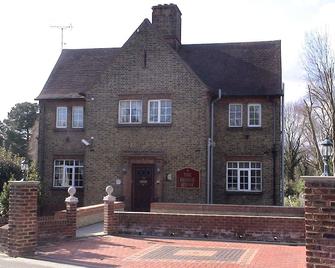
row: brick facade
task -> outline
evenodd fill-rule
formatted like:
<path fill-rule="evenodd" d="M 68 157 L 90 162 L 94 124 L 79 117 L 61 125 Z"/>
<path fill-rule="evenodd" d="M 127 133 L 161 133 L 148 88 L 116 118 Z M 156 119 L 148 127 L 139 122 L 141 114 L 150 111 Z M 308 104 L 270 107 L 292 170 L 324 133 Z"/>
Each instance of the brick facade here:
<path fill-rule="evenodd" d="M 145 165 L 153 167 L 154 173 L 151 202 L 168 202 L 205 203 L 207 199 L 207 163 L 208 139 L 210 135 L 210 103 L 215 97 L 218 88 L 210 88 L 185 59 L 185 54 L 180 54 L 183 49 L 180 43 L 181 13 L 176 5 L 164 5 L 153 8 L 153 25 L 146 19 L 121 48 L 109 52 L 102 48 L 96 62 L 82 60 L 98 51 L 92 50 L 77 51 L 86 55 L 81 58 L 73 56 L 66 64 L 78 61 L 84 62 L 81 69 L 75 69 L 72 74 L 61 71 L 70 69 L 69 65 L 62 68 L 58 76 L 48 80 L 47 85 L 64 77 L 64 92 L 55 90 L 56 86 L 45 89 L 51 92 L 40 98 L 39 155 L 39 165 L 47 198 L 46 211 L 62 210 L 62 201 L 66 195 L 66 187 L 60 188 L 53 187 L 54 168 L 54 159 L 79 159 L 84 161 L 84 188 L 77 188 L 80 207 L 100 203 L 104 195 L 103 189 L 108 185 L 113 185 L 117 199 L 125 202 L 125 210 L 133 209 L 134 187 L 134 165 Z M 240 97 L 224 95 L 222 99 L 215 104 L 214 159 L 213 185 L 214 191 L 214 203 L 281 205 L 281 175 L 280 94 L 275 93 L 272 97 L 261 92 L 253 98 L 246 93 Z M 258 161 L 262 163 L 262 191 L 258 193 L 226 192 L 226 162 L 231 160 L 250 161 Z M 148 100 L 169 99 L 172 103 L 172 122 L 168 124 L 148 124 Z M 119 100 L 142 100 L 142 122 L 138 124 L 119 124 Z M 189 167 L 200 172 L 200 188 L 187 189 L 176 187 L 176 171 Z M 243 103 L 243 127 L 233 129 L 228 127 L 228 107 L 231 102 Z M 247 103 L 260 103 L 262 107 L 262 126 L 258 128 L 247 128 Z M 84 105 L 84 129 L 75 129 L 70 126 L 71 118 L 71 108 L 77 105 Z M 56 106 L 68 106 L 68 127 L 61 129 L 55 128 Z M 97 69 L 108 53 L 113 54 L 117 50 L 117 55 L 112 57 L 94 80 L 89 80 L 90 75 Z M 82 80 L 84 82 L 75 93 L 64 93 L 72 84 L 75 89 Z M 277 64 L 270 64 L 272 73 L 279 72 L 277 80 L 281 82 L 281 70 L 275 70 Z M 94 136 L 94 143 L 90 146 L 85 146 L 81 143 L 82 139 L 90 140 Z M 268 47 L 257 63 L 270 58 L 272 52 L 267 56 Z M 255 77 L 254 81 L 263 80 L 268 76 Z M 81 74 L 89 68 L 93 68 L 91 73 Z M 224 92 L 232 91 L 234 87 L 227 87 Z M 62 58 L 55 67 L 62 66 Z M 83 94 L 80 87 L 88 87 Z M 221 78 L 223 73 L 216 71 Z M 250 64 L 242 68 L 250 68 Z"/>
<path fill-rule="evenodd" d="M 277 205 L 281 204 L 280 190 L 281 166 L 281 144 L 280 127 L 281 113 L 280 98 L 276 97 L 272 98 L 264 97 L 225 97 L 216 105 L 215 120 L 215 141 L 216 145 L 214 148 L 214 203 L 246 204 L 269 205 Z M 259 161 L 262 165 L 262 191 L 258 193 L 226 192 L 226 161 Z M 253 103 L 261 104 L 262 114 L 262 119 L 261 127 L 248 127 L 248 104 L 255 104 Z M 242 104 L 242 127 L 229 127 L 229 104 Z"/>
<path fill-rule="evenodd" d="M 335 267 L 335 177 L 304 177 L 305 181 L 305 201 L 306 247 L 306 255 L 307 267 L 311 268 L 322 267 Z"/>

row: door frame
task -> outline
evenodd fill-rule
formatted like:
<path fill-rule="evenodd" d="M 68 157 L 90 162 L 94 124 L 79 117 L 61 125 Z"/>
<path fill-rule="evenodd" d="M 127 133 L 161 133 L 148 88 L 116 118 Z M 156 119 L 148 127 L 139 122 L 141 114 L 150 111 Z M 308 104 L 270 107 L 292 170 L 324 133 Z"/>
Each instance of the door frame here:
<path fill-rule="evenodd" d="M 135 205 L 134 207 L 135 197 L 135 186 L 136 188 L 135 179 L 135 168 L 138 167 L 146 168 L 148 167 L 152 168 L 152 173 L 151 190 L 152 188 L 150 195 L 150 203 L 153 202 L 153 201 L 155 197 L 155 165 L 153 164 L 132 164 L 131 169 L 131 175 L 132 173 L 131 182 L 131 210 L 134 211 L 135 211 Z M 150 205 L 149 208 L 150 210 Z"/>

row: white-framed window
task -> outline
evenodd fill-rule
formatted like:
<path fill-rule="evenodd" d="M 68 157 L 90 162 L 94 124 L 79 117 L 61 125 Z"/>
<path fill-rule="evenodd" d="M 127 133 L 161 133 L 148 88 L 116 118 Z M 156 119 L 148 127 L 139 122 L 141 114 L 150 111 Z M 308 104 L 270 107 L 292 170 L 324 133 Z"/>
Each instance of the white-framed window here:
<path fill-rule="evenodd" d="M 56 112 L 56 128 L 67 128 L 67 107 L 57 107 Z"/>
<path fill-rule="evenodd" d="M 58 160 L 54 160 L 54 169 L 53 186 L 56 187 L 67 187 L 72 186 L 79 187 L 83 187 L 84 171 L 84 167 L 83 162 L 82 160 L 66 159 L 56 159 Z"/>
<path fill-rule="evenodd" d="M 120 124 L 141 123 L 142 121 L 142 101 L 140 100 L 120 100 L 119 103 L 119 122 Z"/>
<path fill-rule="evenodd" d="M 84 111 L 83 106 L 73 106 L 72 109 L 72 128 L 83 128 L 84 115 Z"/>
<path fill-rule="evenodd" d="M 163 99 L 161 100 L 149 100 L 148 103 L 148 123 L 171 123 L 172 117 L 172 104 L 171 100 L 167 99 Z"/>
<path fill-rule="evenodd" d="M 248 104 L 248 127 L 261 127 L 261 104 Z"/>
<path fill-rule="evenodd" d="M 242 104 L 229 104 L 229 127 L 242 127 Z"/>
<path fill-rule="evenodd" d="M 227 161 L 226 183 L 226 187 L 227 191 L 249 191 L 260 192 L 262 189 L 262 167 L 261 162 L 239 161 Z"/>

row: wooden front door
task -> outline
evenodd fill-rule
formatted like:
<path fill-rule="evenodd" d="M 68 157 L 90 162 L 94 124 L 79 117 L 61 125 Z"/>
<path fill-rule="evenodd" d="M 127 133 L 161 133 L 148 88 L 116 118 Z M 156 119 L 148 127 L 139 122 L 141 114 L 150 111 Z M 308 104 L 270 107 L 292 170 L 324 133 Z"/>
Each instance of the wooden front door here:
<path fill-rule="evenodd" d="M 132 211 L 150 211 L 150 204 L 153 200 L 154 190 L 154 166 L 148 165 L 133 165 L 132 196 Z"/>

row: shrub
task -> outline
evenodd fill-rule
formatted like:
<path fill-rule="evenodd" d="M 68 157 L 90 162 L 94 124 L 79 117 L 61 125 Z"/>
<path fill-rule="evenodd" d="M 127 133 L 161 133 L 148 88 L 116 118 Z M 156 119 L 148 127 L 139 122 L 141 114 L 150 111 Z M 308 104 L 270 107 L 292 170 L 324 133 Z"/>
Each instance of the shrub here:
<path fill-rule="evenodd" d="M 17 156 L 1 147 L 0 148 L 0 191 L 2 191 L 3 184 L 9 180 L 9 178 L 13 177 L 17 180 L 21 179 L 23 175 L 21 171 L 21 164 L 22 158 Z"/>

